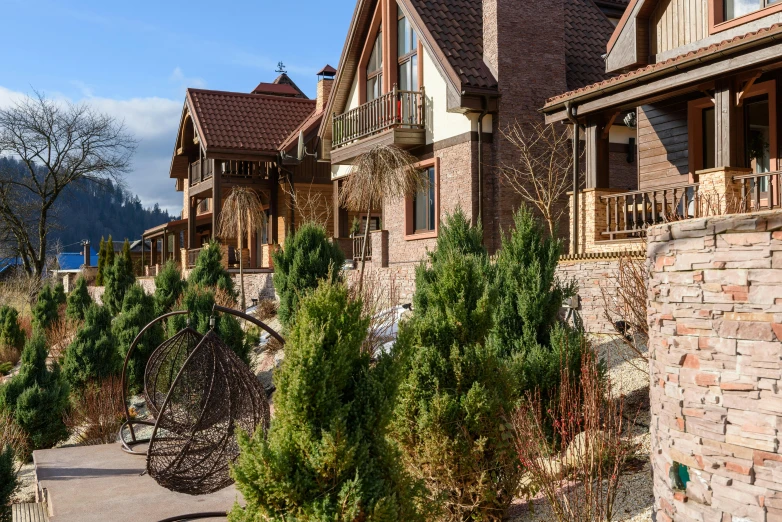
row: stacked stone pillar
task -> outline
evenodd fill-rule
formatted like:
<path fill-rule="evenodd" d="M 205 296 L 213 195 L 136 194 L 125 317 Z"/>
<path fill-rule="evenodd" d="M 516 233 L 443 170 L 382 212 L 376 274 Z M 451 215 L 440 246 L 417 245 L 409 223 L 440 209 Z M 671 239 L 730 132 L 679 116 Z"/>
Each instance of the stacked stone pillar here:
<path fill-rule="evenodd" d="M 652 460 L 657 521 L 740 522 L 767 522 L 782 521 L 782 455 L 780 451 L 780 431 L 782 427 L 782 233 L 782 211 L 712 217 L 651 227 L 648 234 L 651 407 Z"/>
<path fill-rule="evenodd" d="M 698 189 L 700 212 L 700 216 L 712 216 L 730 214 L 741 212 L 743 208 L 740 184 L 733 181 L 733 177 L 751 173 L 751 169 L 723 167 L 695 172 L 699 183 Z"/>

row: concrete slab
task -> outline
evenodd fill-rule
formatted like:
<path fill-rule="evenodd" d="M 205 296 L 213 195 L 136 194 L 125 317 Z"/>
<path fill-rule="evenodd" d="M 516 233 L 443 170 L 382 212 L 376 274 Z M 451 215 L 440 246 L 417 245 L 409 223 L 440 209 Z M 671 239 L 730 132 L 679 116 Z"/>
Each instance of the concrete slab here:
<path fill-rule="evenodd" d="M 34 452 L 38 489 L 47 501 L 52 522 L 155 522 L 171 517 L 200 512 L 224 512 L 230 510 L 236 500 L 243 504 L 241 496 L 233 486 L 207 496 L 193 496 L 172 492 L 160 486 L 148 475 L 141 476 L 146 464 L 145 457 L 125 454 L 117 443 L 108 445 L 73 447 L 38 451 Z"/>

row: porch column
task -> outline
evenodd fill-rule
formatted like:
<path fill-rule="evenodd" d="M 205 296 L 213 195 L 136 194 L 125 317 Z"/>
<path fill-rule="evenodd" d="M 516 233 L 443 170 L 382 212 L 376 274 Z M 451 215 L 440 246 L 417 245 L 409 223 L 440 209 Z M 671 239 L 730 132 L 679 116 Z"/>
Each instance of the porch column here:
<path fill-rule="evenodd" d="M 154 267 L 156 263 L 157 253 L 157 238 L 156 236 L 152 238 L 151 239 L 150 264 L 150 267 Z"/>
<path fill-rule="evenodd" d="M 161 265 L 167 263 L 168 259 L 168 234 L 164 230 L 162 238 L 162 254 Z"/>
<path fill-rule="evenodd" d="M 181 254 L 180 249 L 181 251 L 180 239 L 181 233 L 182 232 L 178 231 L 174 233 L 174 243 L 173 247 L 174 261 L 176 262 L 178 258 L 179 258 Z"/>
<path fill-rule="evenodd" d="M 342 207 L 340 203 L 340 192 L 341 182 L 337 180 L 333 182 L 334 187 L 333 194 L 334 216 L 334 229 L 333 233 L 335 238 L 343 238 L 348 236 L 348 229 L 349 225 L 348 220 L 348 211 Z"/>
<path fill-rule="evenodd" d="M 195 248 L 196 240 L 197 211 L 198 203 L 196 198 L 190 198 L 189 201 L 188 229 L 187 228 L 186 248 L 191 249 Z"/>
<path fill-rule="evenodd" d="M 218 237 L 218 228 L 222 205 L 222 198 L 221 175 L 219 169 L 215 168 L 213 176 L 213 190 L 212 192 L 213 196 L 212 213 L 213 211 L 212 220 L 212 238 L 217 241 Z"/>
<path fill-rule="evenodd" d="M 279 173 L 278 168 L 275 164 L 271 169 L 270 173 L 271 183 L 270 209 L 269 216 L 269 231 L 268 238 L 269 244 L 278 244 L 278 227 L 277 227 L 279 208 L 278 209 L 279 186 Z"/>
<path fill-rule="evenodd" d="M 742 108 L 737 105 L 737 90 L 734 78 L 723 78 L 716 81 L 714 98 L 715 110 L 715 167 L 743 167 L 743 125 Z"/>
<path fill-rule="evenodd" d="M 586 188 L 609 188 L 609 135 L 610 125 L 601 114 L 589 118 L 587 122 L 585 135 L 586 145 Z"/>

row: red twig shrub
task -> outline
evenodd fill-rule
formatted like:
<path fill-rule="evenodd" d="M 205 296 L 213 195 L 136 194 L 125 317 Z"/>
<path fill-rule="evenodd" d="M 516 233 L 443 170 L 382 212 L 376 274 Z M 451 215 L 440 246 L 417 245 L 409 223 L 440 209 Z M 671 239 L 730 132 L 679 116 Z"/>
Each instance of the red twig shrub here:
<path fill-rule="evenodd" d="M 583 350 L 580 378 L 574 380 L 567 369 L 569 365 L 563 363 L 559 396 L 547 407 L 536 392 L 529 394 L 518 410 L 515 418 L 516 446 L 520 463 L 527 470 L 526 481 L 533 492 L 540 492 L 550 506 L 556 519 L 561 522 L 590 522 L 598 520 L 611 520 L 621 474 L 624 466 L 633 449 L 625 429 L 623 397 L 613 398 L 609 379 L 601 375 L 600 366 L 593 351 Z"/>
<path fill-rule="evenodd" d="M 78 443 L 85 445 L 92 445 L 107 444 L 116 441 L 118 431 L 124 419 L 124 406 L 122 400 L 121 380 L 117 377 L 109 377 L 101 382 L 89 384 L 82 393 L 73 396 L 73 407 L 71 411 L 66 417 L 66 424 L 71 432 L 78 433 Z"/>

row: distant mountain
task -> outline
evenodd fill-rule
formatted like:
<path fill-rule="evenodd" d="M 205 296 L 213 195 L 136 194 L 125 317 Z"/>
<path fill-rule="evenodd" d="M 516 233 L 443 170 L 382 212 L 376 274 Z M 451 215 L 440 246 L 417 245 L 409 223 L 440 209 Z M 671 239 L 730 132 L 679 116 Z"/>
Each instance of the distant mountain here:
<path fill-rule="evenodd" d="M 79 251 L 78 243 L 88 238 L 96 251 L 101 237 L 107 238 L 110 234 L 115 242 L 122 242 L 126 238 L 130 240 L 139 239 L 143 231 L 175 219 L 178 216 L 171 216 L 156 204 L 150 208 L 144 208 L 137 196 L 113 183 L 101 185 L 84 181 L 74 184 L 67 188 L 59 198 L 52 223 L 56 224 L 49 236 L 49 244 L 53 246 L 58 242 L 64 251 Z M 0 168 L 16 170 L 21 175 L 28 175 L 21 163 L 9 158 L 0 158 Z"/>

